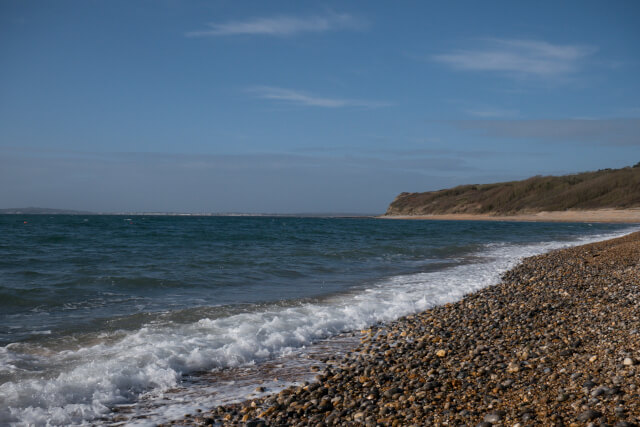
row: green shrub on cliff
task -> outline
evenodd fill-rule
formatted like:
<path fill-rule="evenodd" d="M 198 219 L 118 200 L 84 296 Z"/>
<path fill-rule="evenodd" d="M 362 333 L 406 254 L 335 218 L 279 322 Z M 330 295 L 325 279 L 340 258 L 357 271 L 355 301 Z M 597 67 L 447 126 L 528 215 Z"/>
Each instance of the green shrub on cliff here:
<path fill-rule="evenodd" d="M 589 209 L 640 207 L 640 162 L 632 167 L 617 169 L 608 169 L 563 176 L 537 176 L 521 181 L 477 185 L 465 185 L 437 191 L 420 193 L 402 193 L 392 202 L 387 211 L 387 215 L 410 215 L 460 213 L 474 214 L 479 213 L 511 214 L 527 212 L 554 211 L 574 209 L 580 210 Z"/>

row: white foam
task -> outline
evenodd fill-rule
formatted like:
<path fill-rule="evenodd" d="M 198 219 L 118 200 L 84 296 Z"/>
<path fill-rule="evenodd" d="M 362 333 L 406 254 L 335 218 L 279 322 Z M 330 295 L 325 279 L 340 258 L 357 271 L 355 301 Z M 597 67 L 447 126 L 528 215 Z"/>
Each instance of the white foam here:
<path fill-rule="evenodd" d="M 115 335 L 104 334 L 91 345 L 54 352 L 41 352 L 24 345 L 16 346 L 10 345 L 0 349 L 0 376 L 9 375 L 12 379 L 0 385 L 0 424 L 31 425 L 59 425 L 84 424 L 110 412 L 110 406 L 133 401 L 142 394 L 153 389 L 157 393 L 177 385 L 183 373 L 238 366 L 284 355 L 320 339 L 348 330 L 360 329 L 380 321 L 389 321 L 408 314 L 460 299 L 463 295 L 498 282 L 501 274 L 524 257 L 571 245 L 613 237 L 624 233 L 601 235 L 570 242 L 550 242 L 524 246 L 503 244 L 489 245 L 483 253 L 476 254 L 482 261 L 433 272 L 392 277 L 360 292 L 333 297 L 320 303 L 307 303 L 285 308 L 275 305 L 268 309 L 213 319 L 205 318 L 188 325 L 149 325 L 114 340 Z M 58 372 L 48 378 L 31 375 L 23 375 L 23 371 L 36 371 L 45 369 Z M 175 412 L 167 408 L 167 417 Z"/>

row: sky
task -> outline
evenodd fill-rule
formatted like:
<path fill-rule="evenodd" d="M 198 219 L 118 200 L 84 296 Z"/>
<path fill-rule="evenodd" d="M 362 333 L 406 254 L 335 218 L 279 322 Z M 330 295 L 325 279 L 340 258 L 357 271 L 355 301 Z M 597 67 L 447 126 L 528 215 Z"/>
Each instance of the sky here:
<path fill-rule="evenodd" d="M 140 1 L 120 0 L 36 1 L 0 0 L 0 209 L 32 206 L 108 212 L 136 211 L 283 213 L 337 212 L 382 213 L 399 192 L 430 191 L 459 185 L 495 182 L 635 165 L 640 157 L 640 1 L 461 1 L 443 2 L 407 1 L 188 1 L 168 0 Z"/>

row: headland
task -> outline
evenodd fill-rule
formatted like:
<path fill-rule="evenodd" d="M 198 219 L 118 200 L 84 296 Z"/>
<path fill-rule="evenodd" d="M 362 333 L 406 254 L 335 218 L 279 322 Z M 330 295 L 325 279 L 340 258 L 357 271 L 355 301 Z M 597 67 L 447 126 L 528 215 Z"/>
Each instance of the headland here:
<path fill-rule="evenodd" d="M 539 221 L 561 222 L 617 222 L 640 223 L 640 163 L 634 166 L 617 169 L 603 169 L 596 171 L 560 176 L 535 176 L 524 180 L 498 183 L 464 185 L 442 190 L 412 193 L 406 192 L 401 193 L 392 201 L 383 217 L 387 218 L 447 220 Z"/>

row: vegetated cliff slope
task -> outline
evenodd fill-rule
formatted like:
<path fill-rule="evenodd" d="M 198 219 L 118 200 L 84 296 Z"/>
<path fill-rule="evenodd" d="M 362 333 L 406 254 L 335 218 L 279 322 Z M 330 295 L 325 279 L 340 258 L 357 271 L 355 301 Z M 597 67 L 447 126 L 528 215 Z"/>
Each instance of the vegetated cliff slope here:
<path fill-rule="evenodd" d="M 634 166 L 621 169 L 608 169 L 563 176 L 537 176 L 521 181 L 476 185 L 465 185 L 437 191 L 418 193 L 401 193 L 390 205 L 385 215 L 418 215 L 441 214 L 491 214 L 504 215 L 547 211 L 576 210 L 585 210 L 609 208 L 619 209 L 640 207 L 640 162 Z"/>

